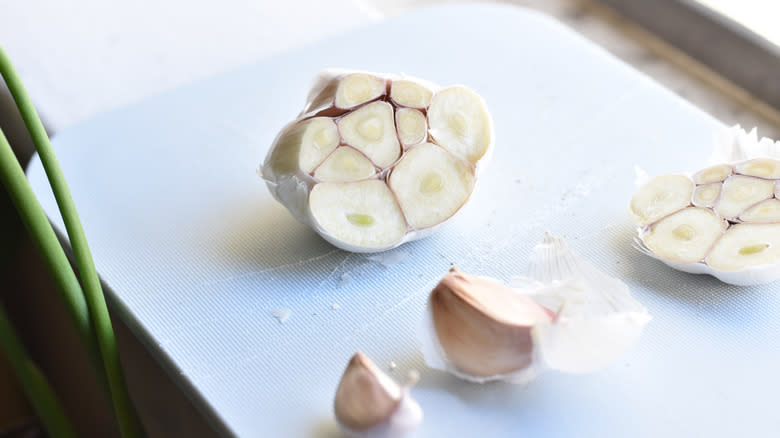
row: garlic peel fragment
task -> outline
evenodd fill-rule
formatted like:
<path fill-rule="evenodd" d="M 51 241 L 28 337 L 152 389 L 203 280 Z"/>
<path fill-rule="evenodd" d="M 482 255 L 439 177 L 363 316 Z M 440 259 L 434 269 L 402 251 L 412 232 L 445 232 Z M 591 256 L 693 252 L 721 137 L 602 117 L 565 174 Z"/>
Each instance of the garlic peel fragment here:
<path fill-rule="evenodd" d="M 296 219 L 311 228 L 335 246 L 352 252 L 381 252 L 429 235 L 462 209 L 473 192 L 479 171 L 487 162 L 492 151 L 494 134 L 492 120 L 484 100 L 473 91 L 463 86 L 439 87 L 418 79 L 375 73 L 328 69 L 316 77 L 303 110 L 297 119 L 286 126 L 274 141 L 259 172 L 276 199 L 288 208 Z M 395 218 L 399 209 L 403 230 L 399 234 Z M 384 185 L 386 190 L 377 190 L 369 181 Z M 371 195 L 380 192 L 383 199 L 372 200 Z M 314 196 L 319 187 L 326 184 L 330 186 Z M 392 217 L 382 218 L 383 212 L 391 212 Z M 362 218 L 356 222 L 348 218 Z"/>
<path fill-rule="evenodd" d="M 422 409 L 408 394 L 408 386 L 414 384 L 416 380 L 404 387 L 400 386 L 381 370 L 364 353 L 358 352 L 351 359 L 338 386 L 334 400 L 334 413 L 337 421 L 349 436 L 361 438 L 388 438 L 402 436 L 414 430 L 422 420 Z"/>
<path fill-rule="evenodd" d="M 477 382 L 500 380 L 516 383 L 526 383 L 542 370 L 548 368 L 571 373 L 593 372 L 613 362 L 628 351 L 638 338 L 650 317 L 646 309 L 632 297 L 626 284 L 603 273 L 574 254 L 562 239 L 547 234 L 543 242 L 537 245 L 531 258 L 527 276 L 514 278 L 508 287 L 489 279 L 471 276 L 455 270 L 446 275 L 431 293 L 421 327 L 420 338 L 426 363 L 433 368 L 444 370 L 464 379 Z"/>
<path fill-rule="evenodd" d="M 780 143 L 766 138 L 758 139 L 755 128 L 748 133 L 737 126 L 718 133 L 711 161 L 717 163 L 694 174 L 690 182 L 696 185 L 691 200 L 683 205 L 679 202 L 663 204 L 667 207 L 663 215 L 643 217 L 636 214 L 636 210 L 652 208 L 647 192 L 653 192 L 654 199 L 684 199 L 689 193 L 688 187 L 667 185 L 654 192 L 652 181 L 638 190 L 631 202 L 631 214 L 638 226 L 639 249 L 672 267 L 685 272 L 710 274 L 724 282 L 743 286 L 767 283 L 780 279 L 780 241 L 773 225 L 780 225 L 780 201 L 777 197 L 780 180 Z M 664 175 L 652 180 L 663 180 L 689 178 L 683 175 Z"/>

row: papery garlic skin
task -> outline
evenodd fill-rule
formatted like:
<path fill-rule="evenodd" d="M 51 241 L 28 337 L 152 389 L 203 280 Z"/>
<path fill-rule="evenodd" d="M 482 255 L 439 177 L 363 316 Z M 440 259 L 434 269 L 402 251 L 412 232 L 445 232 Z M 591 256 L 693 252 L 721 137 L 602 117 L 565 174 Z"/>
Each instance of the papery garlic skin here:
<path fill-rule="evenodd" d="M 610 364 L 626 353 L 637 340 L 644 326 L 651 319 L 646 309 L 632 297 L 625 284 L 604 274 L 574 254 L 560 238 L 547 234 L 543 242 L 534 249 L 527 277 L 516 277 L 510 288 L 494 280 L 465 274 L 455 269 L 448 273 L 431 293 L 421 326 L 419 335 L 425 360 L 430 367 L 446 371 L 466 380 L 480 383 L 495 380 L 524 384 L 530 381 L 541 371 L 548 368 L 571 373 L 583 373 L 596 371 Z"/>
<path fill-rule="evenodd" d="M 737 126 L 718 134 L 712 161 L 717 163 L 695 173 L 690 178 L 684 175 L 666 175 L 657 177 L 641 187 L 632 200 L 630 210 L 638 229 L 637 247 L 643 252 L 678 270 L 691 273 L 712 275 L 726 283 L 744 286 L 768 283 L 780 279 L 780 241 L 773 226 L 780 223 L 780 201 L 777 197 L 780 183 L 780 143 L 766 138 L 758 140 L 755 128 L 749 134 Z M 653 216 L 648 220 L 637 215 L 636 210 L 655 208 L 647 195 L 651 191 L 654 199 L 675 200 L 675 203 L 665 201 L 663 215 Z M 690 189 L 682 179 L 696 185 L 689 203 L 678 202 L 689 195 Z M 671 180 L 680 181 L 676 186 L 666 185 L 657 190 L 659 185 L 651 182 Z M 666 229 L 658 236 L 658 230 Z M 707 217 L 702 211 L 710 212 Z"/>
<path fill-rule="evenodd" d="M 383 74 L 341 70 L 326 70 L 316 77 L 303 110 L 297 119 L 284 128 L 274 141 L 260 170 L 273 196 L 289 210 L 297 220 L 310 227 L 333 245 L 352 252 L 381 252 L 429 235 L 461 210 L 473 193 L 479 172 L 486 164 L 492 152 L 494 133 L 492 119 L 483 98 L 464 86 L 439 87 L 420 79 Z M 399 234 L 397 218 L 400 214 L 403 230 Z M 375 187 L 370 181 L 383 185 L 384 189 Z M 327 191 L 317 189 L 328 183 Z"/>
<path fill-rule="evenodd" d="M 401 387 L 382 371 L 363 353 L 358 352 L 351 359 L 338 386 L 334 400 L 334 413 L 337 421 L 348 436 L 358 438 L 388 438 L 405 436 L 415 430 L 421 422 L 423 417 L 422 408 L 408 395 L 408 386 Z"/>

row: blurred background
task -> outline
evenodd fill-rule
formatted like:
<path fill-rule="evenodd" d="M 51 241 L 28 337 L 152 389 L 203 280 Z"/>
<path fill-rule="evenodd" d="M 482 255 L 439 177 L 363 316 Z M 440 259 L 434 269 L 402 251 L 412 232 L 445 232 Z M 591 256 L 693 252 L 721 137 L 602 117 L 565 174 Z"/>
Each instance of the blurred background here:
<path fill-rule="evenodd" d="M 131 2 L 112 0 L 30 0 L 20 1 L 0 0 L 0 42 L 10 55 L 52 136 L 103 111 L 135 102 L 149 96 L 296 47 L 419 8 L 454 1 L 436 0 L 292 0 L 281 2 L 234 0 L 211 2 L 196 0 L 138 0 Z M 780 139 L 780 28 L 776 25 L 780 4 L 769 0 L 507 0 L 499 3 L 531 8 L 552 16 L 728 125 L 757 126 L 759 134 Z M 0 303 L 7 309 L 31 354 L 50 378 L 76 424 L 80 436 L 99 437 L 118 436 L 107 403 L 92 376 L 86 358 L 80 357 L 76 336 L 43 266 L 4 192 L 0 190 Z M 138 341 L 116 317 L 114 321 L 131 392 L 151 436 L 212 436 L 216 435 Z M 0 437 L 30 437 L 45 436 L 0 354 Z M 0 125 L 25 166 L 34 150 L 4 85 L 0 87 Z"/>

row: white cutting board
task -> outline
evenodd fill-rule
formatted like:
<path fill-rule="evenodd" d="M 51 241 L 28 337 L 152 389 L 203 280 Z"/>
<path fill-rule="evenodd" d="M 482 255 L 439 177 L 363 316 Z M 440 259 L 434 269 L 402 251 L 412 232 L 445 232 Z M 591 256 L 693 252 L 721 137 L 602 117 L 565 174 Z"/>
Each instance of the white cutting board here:
<path fill-rule="evenodd" d="M 634 190 L 634 164 L 653 174 L 696 169 L 704 164 L 718 122 L 551 19 L 514 7 L 460 6 L 423 10 L 242 68 L 100 116 L 59 134 L 54 141 L 113 305 L 211 419 L 237 436 L 333 436 L 332 396 L 348 358 L 360 348 L 384 368 L 394 360 L 398 379 L 414 367 L 423 377 L 413 392 L 426 414 L 418 436 L 682 437 L 768 436 L 780 429 L 776 400 L 780 387 L 780 296 L 777 285 L 743 288 L 725 285 L 711 278 L 679 273 L 635 251 L 626 206 Z M 437 235 L 399 248 L 392 253 L 406 258 L 390 267 L 335 249 L 295 221 L 269 194 L 255 172 L 276 132 L 301 109 L 310 79 L 325 66 L 407 73 L 445 85 L 463 82 L 486 98 L 496 126 L 496 152 L 470 204 Z M 468 272 L 506 279 L 524 271 L 528 254 L 546 229 L 564 236 L 576 250 L 607 273 L 623 278 L 654 317 L 633 352 L 600 373 L 579 377 L 550 372 L 525 387 L 502 384 L 471 384 L 425 367 L 414 338 L 429 290 L 453 263 Z M 64 229 L 37 159 L 29 169 L 30 180 L 57 228 Z M 290 308 L 292 315 L 282 324 L 268 313 L 275 308 Z"/>

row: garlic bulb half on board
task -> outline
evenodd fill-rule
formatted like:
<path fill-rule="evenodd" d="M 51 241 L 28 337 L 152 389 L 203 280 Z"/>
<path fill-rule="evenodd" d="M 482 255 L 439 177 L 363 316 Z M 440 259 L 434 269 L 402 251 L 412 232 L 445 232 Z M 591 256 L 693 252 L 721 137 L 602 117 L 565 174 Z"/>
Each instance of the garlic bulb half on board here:
<path fill-rule="evenodd" d="M 419 79 L 383 74 L 336 70 L 327 70 L 317 75 L 303 111 L 298 118 L 282 129 L 269 151 L 260 171 L 274 197 L 288 209 L 297 220 L 309 226 L 335 246 L 354 252 L 377 252 L 393 248 L 405 242 L 426 236 L 461 209 L 473 192 L 479 169 L 485 165 L 493 146 L 493 124 L 484 100 L 472 90 L 460 85 L 441 88 Z"/>
<path fill-rule="evenodd" d="M 631 296 L 627 286 L 617 279 L 608 276 L 572 252 L 561 238 L 546 234 L 544 240 L 534 248 L 526 277 L 515 277 L 508 287 L 495 280 L 469 275 L 452 269 L 431 292 L 420 332 L 423 353 L 427 364 L 433 368 L 444 370 L 464 379 L 477 382 L 503 380 L 513 383 L 526 383 L 545 367 L 571 373 L 594 372 L 610 364 L 626 353 L 639 337 L 644 326 L 650 319 L 647 310 Z"/>
<path fill-rule="evenodd" d="M 780 190 L 780 143 L 766 138 L 758 139 L 755 129 L 748 133 L 737 126 L 719 133 L 711 165 L 691 175 L 660 175 L 645 182 L 631 200 L 630 208 L 632 217 L 638 227 L 637 247 L 643 252 L 683 272 L 710 274 L 724 282 L 737 285 L 751 285 L 771 282 L 780 278 L 780 200 L 777 196 Z"/>
<path fill-rule="evenodd" d="M 358 438 L 388 438 L 405 436 L 417 428 L 423 417 L 422 410 L 415 400 L 408 394 L 410 386 L 414 385 L 419 377 L 413 373 L 405 386 L 401 386 L 382 371 L 363 353 L 358 352 L 351 359 L 344 373 L 337 389 L 334 401 L 334 411 L 336 419 L 348 436 Z"/>

